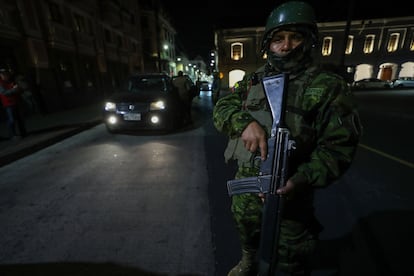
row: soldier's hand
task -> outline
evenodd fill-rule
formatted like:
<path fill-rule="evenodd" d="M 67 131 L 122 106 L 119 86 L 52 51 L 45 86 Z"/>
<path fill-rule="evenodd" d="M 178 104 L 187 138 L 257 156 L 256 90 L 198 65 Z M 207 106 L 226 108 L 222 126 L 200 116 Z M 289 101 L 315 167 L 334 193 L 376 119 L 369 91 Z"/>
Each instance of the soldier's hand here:
<path fill-rule="evenodd" d="M 279 195 L 281 195 L 285 196 L 286 199 L 292 198 L 294 195 L 296 186 L 294 182 L 289 179 L 286 183 L 286 185 L 278 189 L 277 189 L 276 193 Z"/>
<path fill-rule="evenodd" d="M 265 160 L 267 156 L 267 136 L 265 131 L 261 126 L 260 124 L 255 121 L 253 121 L 246 127 L 241 136 L 242 139 L 244 143 L 245 148 L 249 151 L 254 153 L 255 152 L 259 149 L 261 154 L 261 160 Z"/>
<path fill-rule="evenodd" d="M 290 179 L 287 181 L 285 186 L 278 189 L 277 189 L 276 193 L 279 195 L 284 195 L 286 199 L 293 199 L 297 193 L 299 193 L 303 191 L 308 186 L 306 183 L 306 182 L 298 180 L 298 178 L 296 178 L 296 182 L 295 182 Z"/>
<path fill-rule="evenodd" d="M 263 193 L 258 193 L 258 195 L 262 202 L 263 204 L 265 201 L 265 194 Z"/>

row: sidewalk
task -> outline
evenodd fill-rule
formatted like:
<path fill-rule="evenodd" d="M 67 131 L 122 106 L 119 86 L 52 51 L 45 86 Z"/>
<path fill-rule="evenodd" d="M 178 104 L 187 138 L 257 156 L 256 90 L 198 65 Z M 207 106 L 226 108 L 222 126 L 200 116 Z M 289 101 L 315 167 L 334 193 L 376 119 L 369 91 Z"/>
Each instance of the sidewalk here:
<path fill-rule="evenodd" d="M 0 130 L 0 167 L 8 164 L 16 160 L 55 143 L 89 128 L 101 123 L 101 112 L 102 104 L 100 102 L 93 104 L 73 109 L 44 115 L 38 114 L 33 114 L 26 118 L 26 127 L 29 135 L 18 140 L 7 140 L 7 129 L 5 121 L 1 121 Z"/>

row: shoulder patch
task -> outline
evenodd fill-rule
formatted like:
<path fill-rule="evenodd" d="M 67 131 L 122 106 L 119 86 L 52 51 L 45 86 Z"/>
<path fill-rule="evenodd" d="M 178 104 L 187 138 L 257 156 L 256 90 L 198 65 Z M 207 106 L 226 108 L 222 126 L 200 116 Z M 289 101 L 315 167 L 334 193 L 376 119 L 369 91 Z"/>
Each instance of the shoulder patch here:
<path fill-rule="evenodd" d="M 323 94 L 324 90 L 324 88 L 320 87 L 310 87 L 305 90 L 305 94 L 311 96 L 309 95 L 313 95 L 315 94 L 319 95 L 319 96 Z"/>
<path fill-rule="evenodd" d="M 308 101 L 310 101 L 314 103 L 319 102 L 324 93 L 324 88 L 318 87 L 310 87 L 306 89 L 304 95 Z"/>

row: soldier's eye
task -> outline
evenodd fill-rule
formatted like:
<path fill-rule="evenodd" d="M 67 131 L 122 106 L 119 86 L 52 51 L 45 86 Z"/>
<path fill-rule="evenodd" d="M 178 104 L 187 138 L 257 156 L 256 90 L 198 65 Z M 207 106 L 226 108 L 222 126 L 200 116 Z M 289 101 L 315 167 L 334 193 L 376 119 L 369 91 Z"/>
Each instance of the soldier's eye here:
<path fill-rule="evenodd" d="M 284 38 L 283 37 L 275 36 L 272 40 L 271 42 L 279 43 L 279 42 L 283 41 Z"/>
<path fill-rule="evenodd" d="M 291 39 L 295 40 L 300 41 L 304 40 L 304 38 L 302 34 L 298 33 L 293 35 L 292 35 Z"/>

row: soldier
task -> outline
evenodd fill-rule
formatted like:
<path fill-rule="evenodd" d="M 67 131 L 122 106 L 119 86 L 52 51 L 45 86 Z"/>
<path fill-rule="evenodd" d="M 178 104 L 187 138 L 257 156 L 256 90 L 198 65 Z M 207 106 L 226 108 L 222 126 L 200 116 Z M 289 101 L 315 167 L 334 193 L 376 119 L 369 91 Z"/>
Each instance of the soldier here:
<path fill-rule="evenodd" d="M 213 119 L 215 128 L 229 136 L 229 142 L 224 154 L 226 162 L 231 159 L 237 160 L 238 167 L 235 178 L 257 176 L 261 161 L 267 157 L 267 142 L 271 127 L 271 116 L 261 83 L 263 77 L 281 73 L 288 73 L 287 109 L 285 119 L 296 146 L 289 158 L 289 178 L 284 187 L 277 190 L 277 194 L 283 194 L 286 199 L 282 218 L 278 248 L 277 269 L 286 275 L 310 275 L 309 257 L 315 249 L 322 227 L 314 215 L 313 197 L 315 189 L 328 186 L 343 175 L 349 167 L 354 157 L 361 132 L 359 117 L 354 98 L 347 84 L 342 77 L 319 66 L 312 60 L 311 53 L 318 39 L 318 32 L 313 8 L 305 2 L 288 1 L 275 8 L 268 18 L 262 41 L 262 53 L 267 55 L 266 63 L 239 83 L 234 92 L 219 99 L 213 109 Z M 262 194 L 243 193 L 232 196 L 231 208 L 242 246 L 242 258 L 239 262 L 227 275 L 257 275 L 257 256 L 260 238 L 262 208 L 264 199 Z"/>

